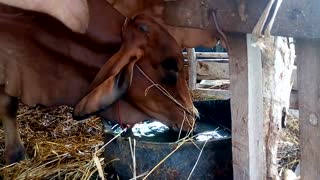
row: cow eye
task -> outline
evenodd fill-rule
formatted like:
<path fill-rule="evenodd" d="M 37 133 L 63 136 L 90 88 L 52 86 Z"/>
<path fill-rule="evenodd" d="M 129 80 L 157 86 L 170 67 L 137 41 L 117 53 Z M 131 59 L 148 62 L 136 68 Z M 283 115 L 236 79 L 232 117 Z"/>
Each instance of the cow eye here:
<path fill-rule="evenodd" d="M 163 60 L 161 64 L 164 69 L 170 71 L 178 72 L 178 67 L 176 58 L 172 57 L 168 57 L 170 58 L 165 58 L 167 59 Z"/>
<path fill-rule="evenodd" d="M 169 57 L 162 61 L 161 65 L 164 70 L 165 70 L 164 73 L 165 75 L 162 80 L 162 83 L 169 85 L 175 85 L 178 79 L 178 70 L 177 59 L 173 57 Z"/>
<path fill-rule="evenodd" d="M 149 31 L 149 27 L 145 24 L 140 24 L 139 27 L 140 30 L 144 32 L 148 32 Z"/>

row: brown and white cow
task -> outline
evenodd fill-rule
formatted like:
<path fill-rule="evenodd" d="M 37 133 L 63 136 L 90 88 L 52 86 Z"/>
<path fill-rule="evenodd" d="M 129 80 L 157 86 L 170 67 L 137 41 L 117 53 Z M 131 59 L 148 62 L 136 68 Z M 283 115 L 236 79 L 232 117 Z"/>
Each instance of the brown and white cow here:
<path fill-rule="evenodd" d="M 186 84 L 180 47 L 175 40 L 166 30 L 150 17 L 145 15 L 139 15 L 128 21 L 123 28 L 124 17 L 104 0 L 88 0 L 89 23 L 85 34 L 76 33 L 72 31 L 57 20 L 47 15 L 0 5 L 0 83 L 1 87 L 0 96 L 0 114 L 5 134 L 5 157 L 8 164 L 25 158 L 25 151 L 20 139 L 17 127 L 16 116 L 19 98 L 22 103 L 32 106 L 38 104 L 49 106 L 66 105 L 75 107 L 74 116 L 80 119 L 92 114 L 96 114 L 115 122 L 121 115 L 122 123 L 131 125 L 149 118 L 156 118 L 167 125 L 176 129 L 181 127 L 184 131 L 191 129 L 194 123 L 195 110 Z M 158 89 L 159 85 L 166 90 L 165 94 Z M 171 93 L 169 97 L 166 93 Z"/>

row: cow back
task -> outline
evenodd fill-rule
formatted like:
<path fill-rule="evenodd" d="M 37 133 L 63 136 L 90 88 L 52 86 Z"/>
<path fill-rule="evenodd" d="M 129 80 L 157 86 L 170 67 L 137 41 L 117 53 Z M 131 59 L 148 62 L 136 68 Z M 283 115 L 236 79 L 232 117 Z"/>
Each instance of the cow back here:
<path fill-rule="evenodd" d="M 0 4 L 0 84 L 5 88 L 5 92 L 9 95 L 21 98 L 22 102 L 29 105 L 41 104 L 49 106 L 64 104 L 73 106 L 86 92 L 88 87 L 101 66 L 119 49 L 121 42 L 121 27 L 125 18 L 109 5 L 106 1 L 96 0 L 88 0 L 90 17 L 88 31 L 84 34 L 74 33 L 57 20 L 47 15 L 9 7 Z"/>

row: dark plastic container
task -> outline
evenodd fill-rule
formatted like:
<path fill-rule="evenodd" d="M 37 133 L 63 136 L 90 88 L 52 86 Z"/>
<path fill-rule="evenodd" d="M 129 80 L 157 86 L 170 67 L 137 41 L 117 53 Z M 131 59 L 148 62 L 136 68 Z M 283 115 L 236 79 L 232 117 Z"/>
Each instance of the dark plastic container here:
<path fill-rule="evenodd" d="M 196 166 L 195 164 L 199 156 L 200 150 L 203 146 L 205 142 L 195 141 L 195 144 L 191 142 L 186 142 L 154 171 L 147 179 L 153 179 L 157 180 L 166 179 L 171 179 L 178 180 L 188 178 L 194 166 L 195 168 L 190 178 L 202 180 L 207 179 L 218 179 L 225 180 L 232 179 L 233 176 L 232 171 L 231 137 L 217 139 L 212 139 L 208 140 Z M 107 166 L 106 171 L 115 173 L 122 179 L 131 179 L 133 176 L 132 166 L 133 162 L 128 139 L 124 137 L 119 137 L 108 145 L 105 150 L 105 161 L 108 165 Z M 141 141 L 137 140 L 135 152 L 136 154 L 136 175 L 138 176 L 150 170 L 155 166 L 177 147 L 178 143 L 167 143 L 161 142 L 161 143 Z M 227 128 L 231 129 L 230 100 L 215 100 L 213 101 L 202 101 L 194 103 L 200 113 L 200 119 L 197 121 L 208 123 L 217 123 Z M 112 134 L 106 134 L 106 143 L 114 136 Z M 143 177 L 136 179 L 142 179 Z"/>

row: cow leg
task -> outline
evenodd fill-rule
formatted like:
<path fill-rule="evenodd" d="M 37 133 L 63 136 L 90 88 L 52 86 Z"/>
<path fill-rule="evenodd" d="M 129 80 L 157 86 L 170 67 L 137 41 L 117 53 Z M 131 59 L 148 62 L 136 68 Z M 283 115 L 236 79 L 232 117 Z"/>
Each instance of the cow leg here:
<path fill-rule="evenodd" d="M 25 157 L 25 150 L 20 138 L 16 117 L 18 105 L 18 99 L 13 97 L 11 97 L 4 93 L 3 89 L 1 89 L 0 92 L 0 118 L 2 121 L 5 137 L 5 160 L 7 164 L 10 164 L 24 159 Z"/>

